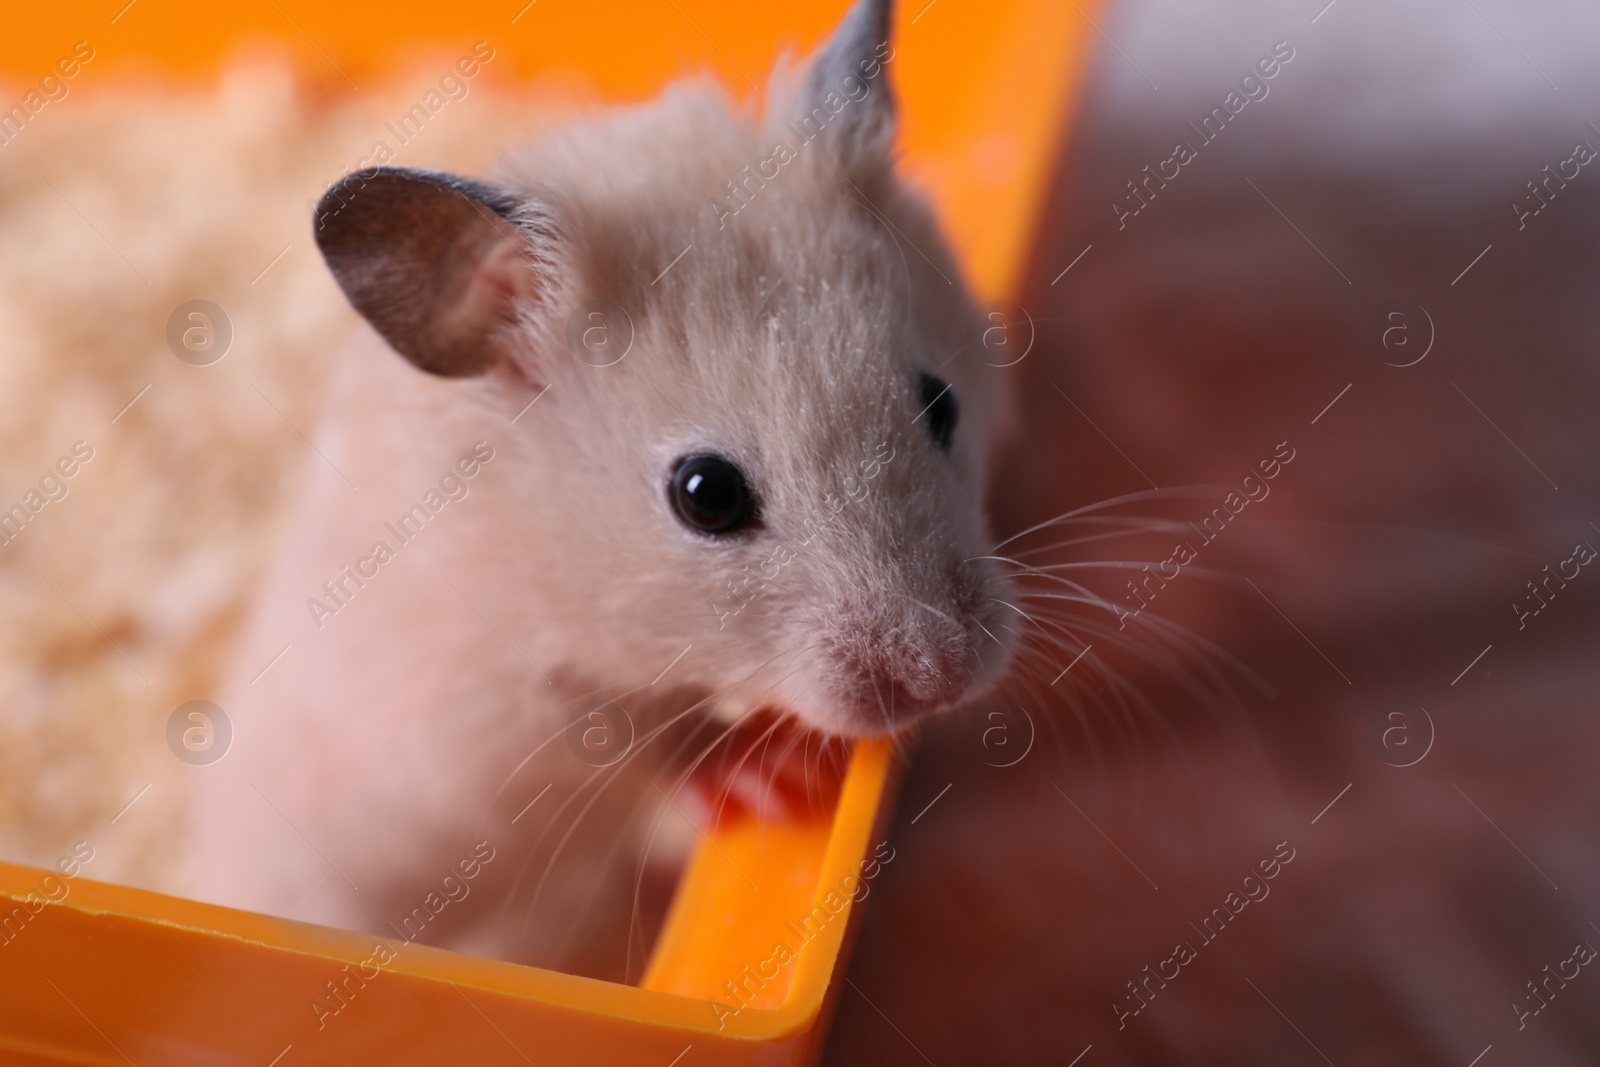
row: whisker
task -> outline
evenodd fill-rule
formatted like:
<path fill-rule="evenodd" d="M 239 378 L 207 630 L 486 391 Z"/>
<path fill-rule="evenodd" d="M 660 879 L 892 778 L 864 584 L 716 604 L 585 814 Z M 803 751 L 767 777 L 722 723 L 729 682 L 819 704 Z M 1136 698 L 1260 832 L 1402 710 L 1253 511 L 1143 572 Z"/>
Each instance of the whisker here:
<path fill-rule="evenodd" d="M 960 630 L 960 624 L 949 614 L 915 597 L 897 593 L 890 593 L 892 597 L 909 601 L 919 606 Z"/>
<path fill-rule="evenodd" d="M 1029 527 L 995 544 L 992 550 L 997 551 L 1004 546 L 1029 535 L 1062 524 L 1066 520 L 1103 511 L 1126 504 L 1147 502 L 1154 500 L 1171 500 L 1213 494 L 1219 489 L 1226 489 L 1230 487 L 1211 485 L 1192 485 L 1140 491 L 1104 499 L 1062 514 Z"/>

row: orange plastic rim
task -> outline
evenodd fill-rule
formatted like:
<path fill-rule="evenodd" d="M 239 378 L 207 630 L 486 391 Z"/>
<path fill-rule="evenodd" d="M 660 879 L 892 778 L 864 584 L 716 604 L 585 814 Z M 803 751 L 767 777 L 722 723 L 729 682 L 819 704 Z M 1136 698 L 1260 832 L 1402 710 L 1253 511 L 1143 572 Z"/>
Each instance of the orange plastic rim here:
<path fill-rule="evenodd" d="M 0 863 L 0 998 L 0 1050 L 40 1063 L 127 1064 L 366 1062 L 508 1064 L 668 1063 L 689 1046 L 700 1052 L 694 1063 L 771 1064 L 804 1062 L 822 1035 L 815 1028 L 845 936 L 889 779 L 890 743 L 878 740 L 856 746 L 831 825 L 784 828 L 744 821 L 724 828 L 692 860 L 643 989 L 182 900 L 145 891 Z M 764 967 L 777 940 L 788 940 L 798 958 L 767 983 L 777 995 L 744 1007 L 722 987 Z"/>

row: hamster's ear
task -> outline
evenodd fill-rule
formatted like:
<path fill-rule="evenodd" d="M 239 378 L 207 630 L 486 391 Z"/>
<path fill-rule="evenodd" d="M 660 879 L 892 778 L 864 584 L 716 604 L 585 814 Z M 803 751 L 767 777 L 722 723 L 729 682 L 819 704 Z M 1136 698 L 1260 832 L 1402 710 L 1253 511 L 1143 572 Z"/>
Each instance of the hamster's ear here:
<path fill-rule="evenodd" d="M 831 147 L 848 173 L 868 173 L 888 166 L 896 127 L 896 107 L 885 68 L 895 55 L 889 42 L 892 0 L 857 0 L 815 55 L 796 99 L 789 106 L 794 112 L 790 130 L 809 139 L 815 136 Z"/>
<path fill-rule="evenodd" d="M 547 217 L 507 189 L 446 173 L 409 168 L 379 167 L 348 174 L 322 197 L 315 216 L 315 237 L 327 264 L 351 304 L 401 354 L 420 369 L 443 377 L 480 375 L 501 359 L 505 328 L 514 323 L 518 299 L 534 294 L 548 265 L 552 239 Z"/>

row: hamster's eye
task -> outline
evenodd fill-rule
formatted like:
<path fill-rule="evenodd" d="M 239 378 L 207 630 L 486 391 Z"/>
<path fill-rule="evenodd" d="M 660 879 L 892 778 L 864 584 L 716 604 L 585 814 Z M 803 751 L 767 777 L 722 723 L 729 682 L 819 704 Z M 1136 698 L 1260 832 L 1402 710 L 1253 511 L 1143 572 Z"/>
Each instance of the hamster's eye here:
<path fill-rule="evenodd" d="M 728 533 L 750 524 L 756 519 L 756 502 L 744 476 L 737 467 L 720 457 L 712 455 L 692 455 L 679 460 L 673 472 L 668 489 L 669 498 L 678 517 L 692 529 L 709 534 Z"/>
<path fill-rule="evenodd" d="M 935 443 L 943 450 L 949 450 L 959 416 L 959 406 L 950 383 L 930 374 L 922 373 L 919 379 L 920 402 L 923 406 L 924 415 L 928 420 L 929 432 Z"/>

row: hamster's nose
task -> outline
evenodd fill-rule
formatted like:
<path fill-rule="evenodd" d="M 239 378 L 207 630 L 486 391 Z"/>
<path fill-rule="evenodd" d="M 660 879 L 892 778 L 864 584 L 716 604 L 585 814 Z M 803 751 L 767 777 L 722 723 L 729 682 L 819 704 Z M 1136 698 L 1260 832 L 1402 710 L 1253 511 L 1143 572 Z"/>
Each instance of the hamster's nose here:
<path fill-rule="evenodd" d="M 847 701 L 862 718 L 895 727 L 951 706 L 961 699 L 973 677 L 974 657 L 964 636 L 949 634 L 911 636 L 894 632 L 857 645 L 844 663 L 844 688 Z"/>
<path fill-rule="evenodd" d="M 857 587 L 812 608 L 803 632 L 813 644 L 821 698 L 831 707 L 823 713 L 841 733 L 868 734 L 892 731 L 928 715 L 957 705 L 979 682 L 985 666 L 979 657 L 979 642 L 986 630 L 963 600 L 918 587 L 908 581 L 884 582 L 867 589 Z"/>
<path fill-rule="evenodd" d="M 894 723 L 932 713 L 952 701 L 953 694 L 949 690 L 924 683 L 908 684 L 900 679 L 874 673 L 861 688 L 862 692 L 870 697 L 871 710 L 876 710 Z"/>

